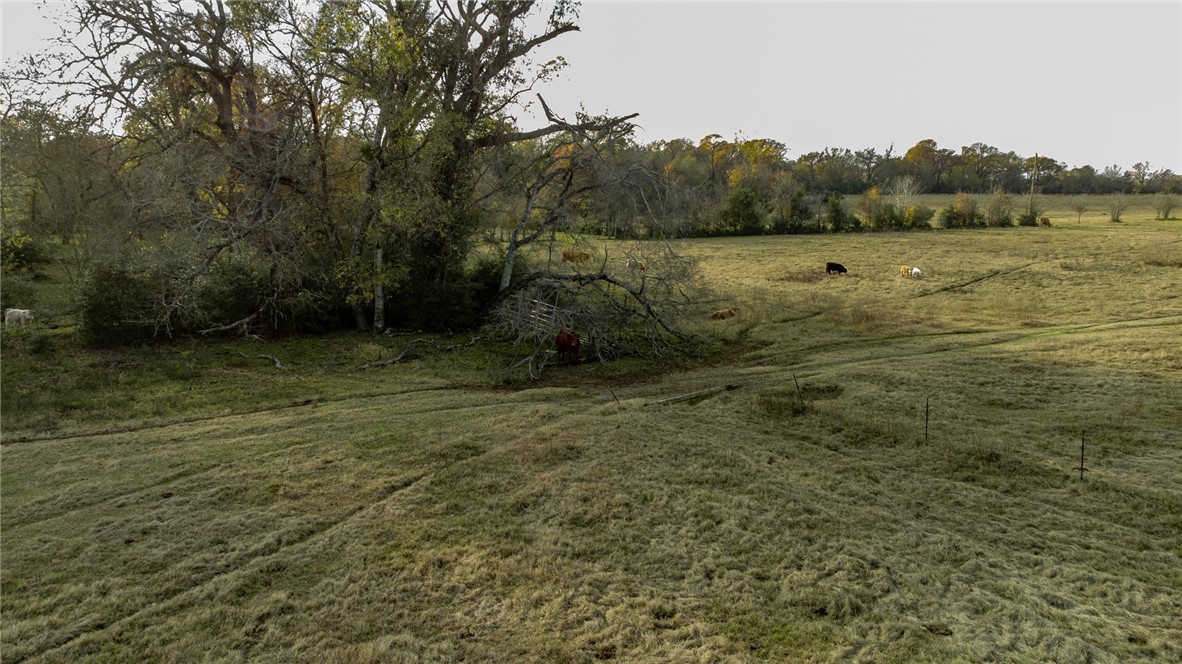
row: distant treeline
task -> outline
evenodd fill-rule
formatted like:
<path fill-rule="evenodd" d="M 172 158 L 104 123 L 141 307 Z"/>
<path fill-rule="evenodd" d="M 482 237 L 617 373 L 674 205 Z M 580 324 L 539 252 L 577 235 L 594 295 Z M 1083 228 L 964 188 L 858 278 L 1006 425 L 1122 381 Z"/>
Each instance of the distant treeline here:
<path fill-rule="evenodd" d="M 1071 168 L 1046 156 L 1025 157 L 980 143 L 954 150 L 939 148 L 933 140 L 921 141 L 900 156 L 893 151 L 828 149 L 788 160 L 785 145 L 769 139 L 737 139 L 731 142 L 714 133 L 696 143 L 682 139 L 627 146 L 616 155 L 620 169 L 639 168 L 661 175 L 665 190 L 652 192 L 645 201 L 650 211 L 659 200 L 661 213 L 642 218 L 642 227 L 637 227 L 632 205 L 621 208 L 615 190 L 603 190 L 590 197 L 582 230 L 616 236 L 710 236 L 924 229 L 936 224 L 948 228 L 1038 223 L 1038 211 L 1015 203 L 1015 197 L 1031 193 L 1085 195 L 1160 194 L 1167 197 L 1182 191 L 1182 177 L 1167 169 L 1152 170 L 1146 161 L 1126 170 L 1114 165 L 1099 171 L 1091 166 Z M 967 194 L 939 212 L 925 207 L 919 197 L 930 194 Z"/>

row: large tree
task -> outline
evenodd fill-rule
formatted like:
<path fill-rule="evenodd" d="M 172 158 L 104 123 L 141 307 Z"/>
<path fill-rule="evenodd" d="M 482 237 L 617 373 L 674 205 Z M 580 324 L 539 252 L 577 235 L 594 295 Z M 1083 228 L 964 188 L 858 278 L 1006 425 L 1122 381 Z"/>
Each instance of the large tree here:
<path fill-rule="evenodd" d="M 563 1 L 544 6 L 529 0 L 510 2 L 356 0 L 322 5 L 315 34 L 323 41 L 320 50 L 349 93 L 370 110 L 362 127 L 365 134 L 366 193 L 370 204 L 365 217 L 379 283 L 389 251 L 398 248 L 397 260 L 404 267 L 405 301 L 410 308 L 428 311 L 454 296 L 455 281 L 461 276 L 480 223 L 485 192 L 479 191 L 478 166 L 484 154 L 519 142 L 571 131 L 593 131 L 616 125 L 628 118 L 585 118 L 571 125 L 548 113 L 549 125 L 521 130 L 515 118 L 533 87 L 549 78 L 563 66 L 561 58 L 538 64 L 531 59 L 539 47 L 576 29 L 574 3 Z M 375 292 L 375 325 L 381 328 L 384 318 L 381 293 Z M 531 23 L 528 19 L 541 8 L 550 11 L 544 22 Z"/>
<path fill-rule="evenodd" d="M 188 267 L 190 283 L 229 251 L 259 256 L 267 265 L 272 296 L 300 292 L 309 277 L 349 295 L 359 328 L 371 324 L 360 305 L 373 301 L 373 328 L 385 328 L 388 286 L 405 313 L 436 310 L 464 287 L 466 261 L 485 216 L 488 195 L 477 174 L 485 155 L 513 144 L 573 132 L 594 132 L 621 127 L 628 118 L 580 118 L 571 124 L 548 112 L 544 126 L 522 129 L 517 119 L 533 88 L 564 66 L 561 58 L 537 63 L 538 47 L 577 29 L 575 3 L 564 0 L 544 5 L 532 1 L 346 0 L 311 5 L 292 1 L 174 0 L 159 2 L 77 0 L 73 6 L 74 31 L 62 41 L 68 52 L 55 67 L 68 98 L 85 102 L 94 116 L 117 121 L 127 160 L 144 171 L 135 177 L 147 198 L 135 209 L 155 211 L 145 219 L 187 237 L 186 250 L 199 254 Z"/>

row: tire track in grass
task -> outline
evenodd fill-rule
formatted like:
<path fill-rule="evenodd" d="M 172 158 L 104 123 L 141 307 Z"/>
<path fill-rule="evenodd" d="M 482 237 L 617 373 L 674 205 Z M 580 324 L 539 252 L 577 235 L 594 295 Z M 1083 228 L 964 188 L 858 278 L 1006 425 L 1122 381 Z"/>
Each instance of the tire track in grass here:
<path fill-rule="evenodd" d="M 1023 553 L 1022 530 L 1040 523 L 1069 524 L 1087 523 L 1098 526 L 1106 532 L 1108 539 L 1134 538 L 1144 534 L 1136 526 L 1115 520 L 1109 515 L 1097 517 L 1089 511 L 1088 505 L 1070 502 L 1067 488 L 1060 489 L 1062 499 L 1047 503 L 1046 496 L 1036 492 L 1015 494 L 932 472 L 914 464 L 894 461 L 890 456 L 875 455 L 872 450 L 829 445 L 806 438 L 792 438 L 793 449 L 807 448 L 812 451 L 805 459 L 833 457 L 842 461 L 815 464 L 824 467 L 857 467 L 873 469 L 892 478 L 893 483 L 906 487 L 925 487 L 916 497 L 928 496 L 927 502 L 935 502 L 940 495 L 957 496 L 972 504 L 997 506 L 997 522 L 1003 526 L 1002 536 L 987 548 L 992 559 L 1010 560 L 1010 553 Z M 962 520 L 948 512 L 926 513 L 918 534 L 927 537 L 942 537 L 961 543 L 970 551 L 987 544 L 974 520 Z M 1084 558 L 1094 542 L 1079 542 L 1076 534 L 1065 528 L 1048 530 L 1043 535 L 1048 549 L 1073 548 L 1077 556 L 1071 563 L 1071 570 L 1081 571 L 1101 581 L 1122 582 L 1131 577 L 1109 568 L 1099 567 Z M 858 497 L 834 495 L 820 489 L 795 487 L 796 491 L 807 491 L 817 505 L 841 505 L 838 509 L 863 511 L 881 517 L 885 528 L 905 530 L 917 524 L 916 518 L 901 515 L 891 506 L 857 503 Z M 988 598 L 990 606 L 1000 610 L 1017 605 L 1021 601 L 991 588 L 979 587 L 975 590 Z M 1051 587 L 1041 582 L 1036 569 L 1021 577 L 1022 582 L 1031 581 L 1029 598 L 1045 600 Z M 1117 602 L 1098 604 L 1094 619 L 1107 622 L 1118 621 L 1125 608 Z M 1160 629 L 1168 626 L 1170 616 L 1160 611 L 1139 613 L 1140 625 Z M 1062 620 L 1048 617 L 1043 626 L 1059 635 L 1070 635 L 1075 630 Z M 980 639 L 981 629 L 973 629 L 974 621 L 960 619 L 952 623 L 972 640 Z M 922 623 L 922 611 L 900 617 L 917 629 Z M 1047 639 L 1042 639 L 1027 646 L 1041 651 L 1054 646 Z M 955 614 L 960 608 L 954 603 L 935 602 L 929 608 L 951 608 Z M 1111 654 L 1111 644 L 1090 642 L 1093 647 Z M 764 465 L 753 454 L 748 461 L 754 471 Z M 1135 582 L 1141 589 L 1152 589 L 1152 582 L 1137 578 Z M 1038 519 L 1023 518 L 1035 503 L 1038 511 Z M 905 566 L 897 569 L 906 575 L 915 575 L 917 568 Z M 900 505 L 915 502 L 907 494 L 898 494 Z M 1159 558 L 1155 564 L 1156 569 L 1169 569 L 1168 563 Z M 871 639 L 866 644 L 880 643 Z"/>
<path fill-rule="evenodd" d="M 952 284 L 930 291 L 925 291 L 913 296 L 916 298 L 920 298 L 948 291 L 966 287 L 995 277 L 1008 275 L 1032 266 L 1038 263 L 1032 262 L 1017 267 L 991 271 L 983 275 L 961 282 Z"/>
<path fill-rule="evenodd" d="M 255 552 L 233 569 L 213 574 L 189 587 L 166 599 L 154 602 L 128 615 L 109 621 L 96 618 L 88 627 L 83 627 L 79 632 L 22 657 L 19 660 L 46 657 L 104 633 L 133 624 L 137 621 L 172 614 L 174 610 L 199 603 L 201 597 L 216 583 L 237 574 L 249 574 L 258 572 L 274 557 L 295 547 L 301 546 L 330 533 L 366 511 L 376 509 L 426 480 L 442 468 L 438 468 L 433 471 L 410 476 L 384 486 L 369 500 L 348 510 L 340 517 L 322 525 L 308 527 L 306 531 L 287 541 L 264 542 L 260 544 L 261 551 Z M 274 535 L 269 532 L 264 535 Z"/>
<path fill-rule="evenodd" d="M 1019 342 L 1035 338 L 1144 327 L 1160 327 L 1182 325 L 1182 314 L 1177 314 L 1065 326 L 1053 326 L 1026 331 L 1004 330 L 976 331 L 972 332 L 954 331 L 921 335 L 888 337 L 890 341 L 910 340 L 923 337 L 932 338 L 963 336 L 967 334 L 1000 336 L 1002 338 L 906 353 L 867 357 L 848 360 L 808 362 L 776 368 L 786 371 L 809 369 L 823 370 L 829 368 L 841 368 L 869 363 L 967 351 Z M 875 349 L 890 349 L 893 344 L 874 344 Z M 831 349 L 840 349 L 841 345 L 834 345 Z"/>
<path fill-rule="evenodd" d="M 12 527 L 32 525 L 68 515 L 78 511 L 95 507 L 147 493 L 176 482 L 206 475 L 231 466 L 259 461 L 288 454 L 294 449 L 309 446 L 313 443 L 297 442 L 283 447 L 269 449 L 233 458 L 220 463 L 208 464 L 186 471 L 180 471 L 163 477 L 152 483 L 115 494 L 104 495 L 92 500 L 73 504 L 67 509 L 36 517 L 22 519 L 19 510 L 16 517 L 6 513 L 5 524 Z M 395 416 L 416 416 L 484 408 L 519 407 L 520 403 L 499 403 L 495 402 L 437 408 L 425 408 L 408 411 L 399 411 Z M 133 430 L 98 434 L 103 436 L 137 432 L 143 430 L 162 429 L 172 426 L 181 427 L 192 424 L 233 417 L 246 417 L 285 410 L 288 406 L 249 413 L 206 417 L 196 422 L 186 421 L 151 426 Z M 360 401 L 373 398 L 377 395 L 365 395 L 356 400 Z M 335 403 L 347 403 L 351 399 L 343 397 Z M 63 439 L 68 440 L 85 436 L 70 435 Z M 36 442 L 48 442 L 62 439 L 43 439 Z M 421 390 L 414 393 L 428 392 L 433 390 Z M 183 445 L 200 443 L 179 442 Z M 399 395 L 412 393 L 395 393 Z M 168 446 L 166 442 L 160 445 Z"/>
<path fill-rule="evenodd" d="M 159 422 L 150 422 L 127 426 L 113 426 L 109 428 L 58 435 L 46 435 L 30 434 L 0 439 L 0 446 L 27 443 L 56 442 L 83 438 L 105 436 L 167 428 L 175 426 L 220 420 L 230 418 L 272 413 L 290 409 L 355 400 L 362 400 L 462 389 L 451 386 L 441 386 L 405 391 L 396 390 L 392 391 L 358 393 L 337 396 L 310 398 L 278 405 L 266 406 L 257 409 L 226 413 L 185 417 Z"/>
<path fill-rule="evenodd" d="M 56 635 L 56 640 L 19 657 L 15 661 L 46 657 L 97 634 L 121 628 L 136 621 L 169 614 L 194 602 L 190 598 L 199 597 L 220 580 L 239 574 L 257 573 L 277 555 L 330 533 L 367 511 L 378 507 L 447 468 L 475 457 L 467 457 L 457 460 L 431 464 L 426 470 L 387 484 L 372 497 L 345 511 L 338 517 L 326 517 L 306 526 L 260 533 L 260 540 L 246 558 L 231 569 L 194 580 L 192 584 L 168 598 L 156 601 L 135 612 L 113 620 L 94 615 L 85 616 L 62 629 L 73 633 Z M 167 483 L 215 472 L 224 467 L 288 453 L 291 449 L 311 445 L 311 443 L 298 443 L 293 446 L 273 449 L 202 468 L 192 473 L 177 473 L 151 485 L 76 507 L 43 519 L 30 520 L 21 525 L 33 524 L 96 505 L 146 493 Z M 403 415 L 422 415 L 466 409 L 509 406 L 520 408 L 522 401 L 489 403 L 441 408 L 426 408 L 398 414 Z M 371 398 L 375 395 L 366 395 L 360 399 Z M 173 423 L 181 427 L 186 423 Z"/>
<path fill-rule="evenodd" d="M 194 464 L 196 467 L 166 475 L 153 482 L 118 493 L 103 495 L 89 501 L 74 503 L 67 508 L 52 513 L 22 518 L 22 507 L 28 511 L 37 512 L 39 507 L 51 504 L 51 500 L 17 507 L 17 514 L 13 516 L 10 509 L 5 518 L 5 527 L 22 527 L 41 523 L 72 514 L 79 511 L 122 500 L 134 499 L 141 494 L 146 494 L 176 483 L 205 475 L 224 468 L 242 463 L 260 462 L 270 458 L 289 453 L 293 450 L 311 446 L 312 443 L 297 443 L 275 449 L 264 450 L 252 455 L 245 455 L 224 462 L 211 464 Z"/>
<path fill-rule="evenodd" d="M 1067 326 L 1053 326 L 1026 331 L 1012 330 L 957 330 L 916 335 L 899 335 L 849 343 L 832 343 L 817 348 L 827 352 L 853 347 L 870 351 L 887 351 L 897 346 L 893 342 L 988 335 L 994 338 L 932 349 L 838 360 L 820 360 L 787 365 L 760 365 L 757 372 L 744 372 L 742 376 L 713 379 L 699 378 L 679 382 L 683 391 L 721 383 L 738 383 L 745 388 L 763 388 L 783 385 L 788 378 L 779 378 L 795 374 L 799 378 L 808 378 L 823 374 L 829 370 L 943 354 L 964 352 L 1025 341 L 1036 338 L 1143 327 L 1158 327 L 1182 325 L 1182 313 Z M 674 383 L 668 380 L 658 383 L 650 383 L 630 396 L 621 390 L 618 397 L 656 399 L 672 391 Z"/>

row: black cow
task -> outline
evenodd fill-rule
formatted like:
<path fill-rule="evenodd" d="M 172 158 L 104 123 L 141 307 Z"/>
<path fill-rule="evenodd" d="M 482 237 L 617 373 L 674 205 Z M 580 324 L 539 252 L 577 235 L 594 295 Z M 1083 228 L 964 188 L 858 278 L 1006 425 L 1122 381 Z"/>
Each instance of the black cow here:
<path fill-rule="evenodd" d="M 826 270 L 827 274 L 840 273 L 838 274 L 849 272 L 844 266 L 839 263 L 831 262 L 826 262 Z"/>

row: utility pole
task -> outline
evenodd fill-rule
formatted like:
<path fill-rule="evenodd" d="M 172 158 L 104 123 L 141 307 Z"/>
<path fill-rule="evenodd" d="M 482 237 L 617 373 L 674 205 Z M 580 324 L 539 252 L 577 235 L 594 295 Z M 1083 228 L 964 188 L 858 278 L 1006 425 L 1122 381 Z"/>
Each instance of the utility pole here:
<path fill-rule="evenodd" d="M 1027 213 L 1028 217 L 1033 216 L 1033 203 L 1036 183 L 1038 172 L 1038 166 L 1039 162 L 1037 153 L 1035 153 L 1033 166 L 1033 170 L 1031 179 L 1030 194 Z"/>

